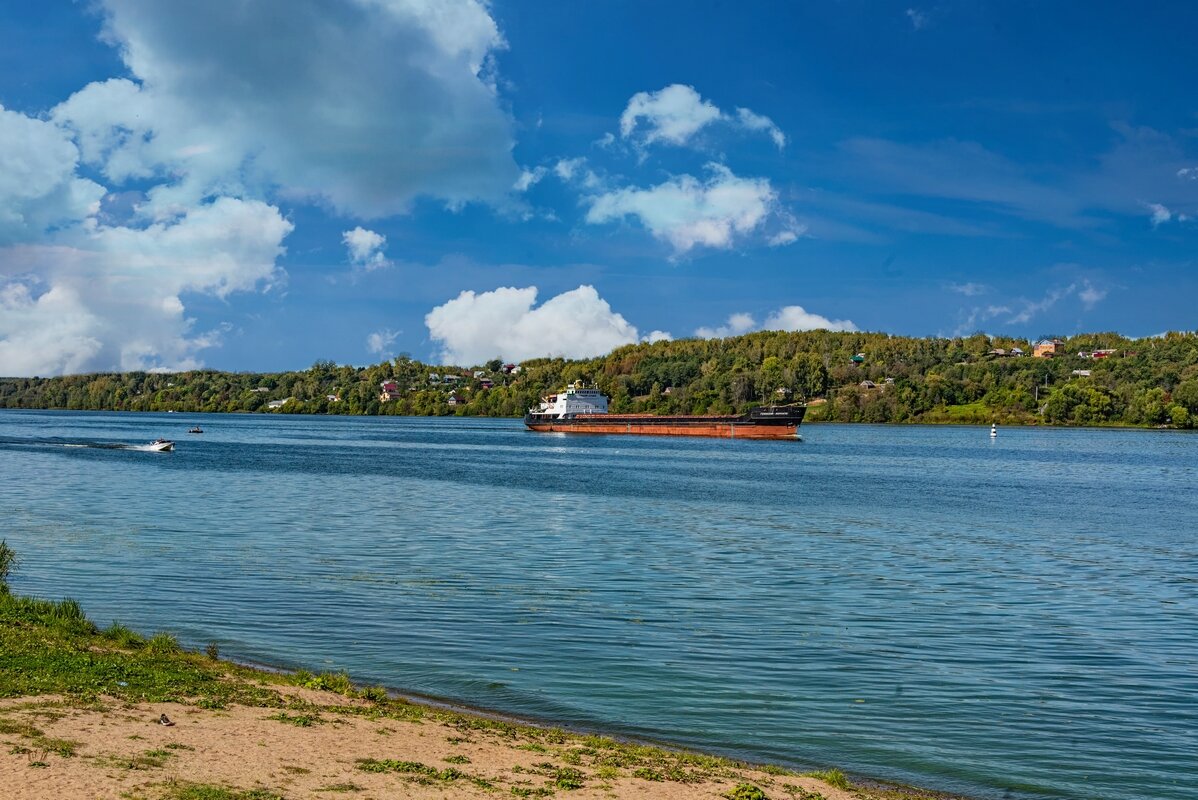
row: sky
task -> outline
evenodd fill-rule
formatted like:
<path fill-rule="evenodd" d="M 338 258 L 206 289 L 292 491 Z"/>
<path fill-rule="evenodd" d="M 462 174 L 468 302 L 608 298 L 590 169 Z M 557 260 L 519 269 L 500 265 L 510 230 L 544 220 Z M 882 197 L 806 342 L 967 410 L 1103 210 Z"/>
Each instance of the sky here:
<path fill-rule="evenodd" d="M 1028 338 L 1102 331 L 1144 336 L 1198 327 L 1198 52 L 1198 5 L 1191 3 L 888 2 L 871 0 L 777 3 L 493 0 L 207 0 L 44 0 L 0 5 L 0 376 L 209 367 L 242 371 L 300 370 L 319 360 L 366 365 L 397 356 L 464 365 L 547 356 L 590 357 L 631 342 L 821 328 L 923 336 L 1006 335 Z"/>

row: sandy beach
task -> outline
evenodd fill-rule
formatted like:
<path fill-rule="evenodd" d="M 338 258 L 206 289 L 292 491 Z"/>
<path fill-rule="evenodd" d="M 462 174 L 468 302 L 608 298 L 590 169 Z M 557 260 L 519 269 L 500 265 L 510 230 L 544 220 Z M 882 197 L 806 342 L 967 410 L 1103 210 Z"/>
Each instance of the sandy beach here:
<path fill-rule="evenodd" d="M 816 778 L 755 769 L 717 759 L 620 744 L 609 740 L 520 727 L 476 725 L 466 717 L 402 719 L 368 701 L 296 687 L 276 687 L 285 709 L 233 705 L 219 710 L 178 703 L 130 703 L 109 697 L 86 703 L 52 696 L 0 700 L 0 797 L 24 800 L 58 800 L 62 798 L 319 798 L 339 795 L 365 799 L 567 795 L 578 798 L 716 798 L 733 796 L 738 786 L 757 786 L 767 797 L 846 799 L 860 797 Z M 162 714 L 175 724 L 161 725 Z"/>

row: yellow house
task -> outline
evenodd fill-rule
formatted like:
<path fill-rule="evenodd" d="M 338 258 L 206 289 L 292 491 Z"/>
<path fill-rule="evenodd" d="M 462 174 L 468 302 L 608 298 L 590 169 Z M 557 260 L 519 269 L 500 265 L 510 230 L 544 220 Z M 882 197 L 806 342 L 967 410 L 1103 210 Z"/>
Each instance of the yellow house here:
<path fill-rule="evenodd" d="M 1033 350 L 1033 358 L 1051 358 L 1063 354 L 1064 342 L 1058 339 L 1046 339 L 1035 343 Z"/>

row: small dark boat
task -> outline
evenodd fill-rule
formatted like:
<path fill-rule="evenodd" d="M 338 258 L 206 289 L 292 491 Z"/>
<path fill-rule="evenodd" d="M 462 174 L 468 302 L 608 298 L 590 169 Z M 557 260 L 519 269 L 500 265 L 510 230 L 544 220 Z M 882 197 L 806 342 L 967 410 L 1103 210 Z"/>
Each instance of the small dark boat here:
<path fill-rule="evenodd" d="M 198 425 L 189 429 L 188 432 L 190 434 L 202 434 L 204 431 Z"/>

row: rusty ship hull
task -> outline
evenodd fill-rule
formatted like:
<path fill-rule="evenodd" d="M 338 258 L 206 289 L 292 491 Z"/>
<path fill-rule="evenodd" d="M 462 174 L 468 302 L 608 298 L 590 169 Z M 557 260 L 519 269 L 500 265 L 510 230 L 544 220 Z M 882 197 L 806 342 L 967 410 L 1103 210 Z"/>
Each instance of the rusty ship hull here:
<path fill-rule="evenodd" d="M 565 418 L 544 414 L 528 413 L 523 421 L 530 430 L 542 432 L 676 436 L 691 436 L 740 439 L 795 439 L 807 407 L 801 405 L 757 408 L 738 416 L 668 416 L 613 414 L 580 414 Z"/>

